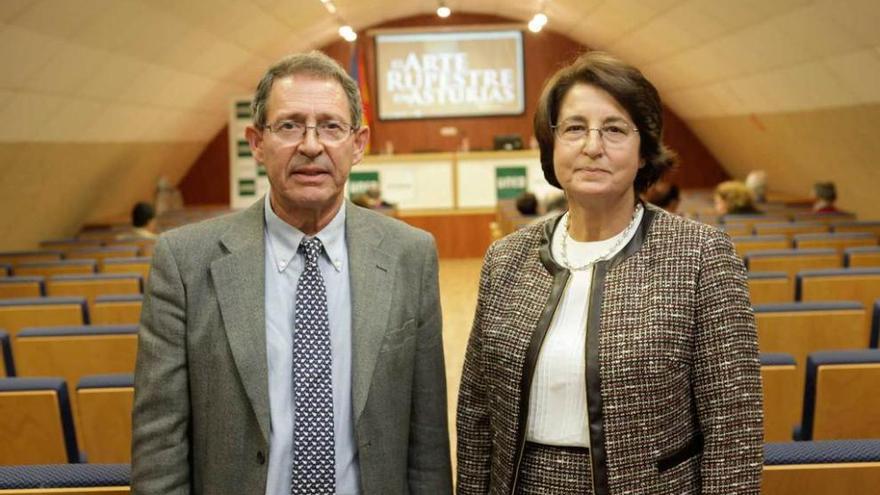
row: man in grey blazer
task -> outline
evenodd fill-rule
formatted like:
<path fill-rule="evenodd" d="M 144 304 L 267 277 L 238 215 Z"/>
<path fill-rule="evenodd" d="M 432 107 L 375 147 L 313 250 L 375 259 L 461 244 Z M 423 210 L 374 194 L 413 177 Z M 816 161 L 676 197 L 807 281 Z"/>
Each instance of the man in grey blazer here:
<path fill-rule="evenodd" d="M 132 487 L 135 494 L 409 494 L 452 494 L 436 250 L 431 235 L 345 201 L 343 190 L 351 167 L 362 159 L 370 131 L 361 123 L 361 104 L 356 84 L 335 62 L 318 52 L 288 56 L 266 71 L 253 102 L 254 124 L 245 131 L 255 158 L 266 167 L 270 185 L 269 195 L 245 211 L 162 234 L 157 244 L 143 308 L 135 380 L 133 423 Z M 294 342 L 303 335 L 299 319 L 315 316 L 298 297 L 310 297 L 325 291 L 326 352 L 305 352 Z M 310 408 L 300 397 L 314 392 L 307 384 L 332 382 L 332 428 L 311 428 Z M 321 485 L 305 459 L 328 445 L 329 485 Z M 309 284 L 320 278 L 324 291 L 300 291 L 308 272 Z M 301 245 L 313 245 L 318 240 L 317 262 Z M 315 403 L 330 401 L 329 392 Z"/>

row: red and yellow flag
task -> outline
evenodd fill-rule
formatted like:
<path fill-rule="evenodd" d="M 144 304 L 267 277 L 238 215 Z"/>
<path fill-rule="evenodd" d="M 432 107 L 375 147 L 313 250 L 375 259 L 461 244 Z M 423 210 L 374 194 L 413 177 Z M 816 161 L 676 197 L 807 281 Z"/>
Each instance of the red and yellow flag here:
<path fill-rule="evenodd" d="M 373 120 L 373 114 L 371 100 L 371 96 L 368 84 L 368 75 L 366 61 L 365 51 L 362 47 L 363 43 L 354 43 L 350 64 L 350 73 L 352 77 L 357 83 L 361 96 L 363 109 L 361 127 L 369 127 Z M 366 152 L 369 153 L 371 143 L 367 142 Z"/>

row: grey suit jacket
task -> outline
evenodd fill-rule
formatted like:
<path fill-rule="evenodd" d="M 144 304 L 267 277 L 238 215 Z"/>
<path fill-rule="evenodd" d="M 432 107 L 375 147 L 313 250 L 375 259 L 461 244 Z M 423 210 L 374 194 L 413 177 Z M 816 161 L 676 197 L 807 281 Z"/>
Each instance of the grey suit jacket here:
<path fill-rule="evenodd" d="M 143 305 L 135 379 L 132 460 L 132 489 L 135 494 L 261 494 L 265 493 L 270 422 L 264 304 L 265 252 L 263 200 L 242 212 L 178 229 L 159 237 Z M 352 392 L 363 494 L 443 494 L 452 492 L 436 249 L 430 234 L 346 202 L 346 239 L 351 270 L 353 371 Z"/>

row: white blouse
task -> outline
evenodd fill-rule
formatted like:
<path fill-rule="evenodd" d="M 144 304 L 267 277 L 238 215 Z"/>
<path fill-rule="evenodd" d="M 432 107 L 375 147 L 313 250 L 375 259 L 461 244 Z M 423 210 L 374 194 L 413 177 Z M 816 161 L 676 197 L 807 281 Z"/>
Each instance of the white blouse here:
<path fill-rule="evenodd" d="M 590 301 L 589 297 L 593 271 L 591 267 L 585 270 L 572 272 L 544 340 L 536 366 L 531 386 L 526 432 L 526 441 L 549 445 L 589 447 L 589 437 L 586 389 L 586 327 Z M 567 244 L 567 257 L 572 266 L 578 267 L 596 259 L 617 243 L 624 231 L 608 239 L 594 242 L 579 242 L 569 238 Z M 557 263 L 562 264 L 562 242 L 567 218 L 562 218 L 558 223 L 552 237 L 551 252 Z M 607 256 L 612 257 L 624 247 L 635 234 L 637 228 L 632 228 L 616 250 Z M 644 212 L 641 208 L 634 221 L 636 226 L 640 223 Z"/>

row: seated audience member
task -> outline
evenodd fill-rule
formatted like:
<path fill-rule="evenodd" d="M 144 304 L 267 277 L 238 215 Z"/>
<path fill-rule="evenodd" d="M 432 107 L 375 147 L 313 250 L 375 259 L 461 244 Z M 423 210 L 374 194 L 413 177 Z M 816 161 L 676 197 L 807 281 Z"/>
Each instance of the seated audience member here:
<path fill-rule="evenodd" d="M 745 180 L 745 185 L 752 194 L 753 200 L 756 203 L 760 204 L 766 202 L 766 191 L 767 175 L 765 171 L 761 170 L 754 170 L 748 174 Z"/>
<path fill-rule="evenodd" d="M 538 201 L 536 195 L 530 192 L 525 192 L 516 198 L 515 204 L 517 210 L 521 215 L 528 216 L 533 216 L 538 214 Z"/>
<path fill-rule="evenodd" d="M 642 196 L 643 200 L 658 206 L 671 213 L 675 213 L 678 207 L 680 200 L 680 191 L 677 185 L 661 180 L 648 189 Z"/>
<path fill-rule="evenodd" d="M 181 210 L 184 206 L 183 199 L 181 191 L 170 182 L 171 181 L 162 175 L 158 180 L 156 189 L 155 200 L 155 211 L 156 215 L 163 215 L 164 213 Z"/>
<path fill-rule="evenodd" d="M 818 182 L 814 184 L 813 191 L 815 199 L 813 207 L 813 212 L 818 214 L 835 213 L 840 213 L 841 211 L 834 205 L 837 197 L 835 184 L 832 182 Z"/>
<path fill-rule="evenodd" d="M 132 230 L 117 237 L 121 240 L 146 239 L 156 239 L 155 226 L 155 211 L 152 205 L 146 202 L 137 202 L 133 208 L 131 213 L 132 219 Z"/>
<path fill-rule="evenodd" d="M 671 213 L 675 213 L 676 212 L 680 202 L 680 191 L 677 185 L 671 183 L 665 195 L 658 200 L 655 204 L 658 206 Z"/>
<path fill-rule="evenodd" d="M 749 188 L 742 181 L 724 181 L 716 187 L 714 197 L 716 212 L 721 215 L 736 214 L 760 214 L 763 213 L 754 206 L 754 198 Z"/>
<path fill-rule="evenodd" d="M 370 186 L 364 194 L 369 207 L 374 209 L 379 208 L 387 208 L 395 206 L 382 198 L 380 189 L 375 186 Z"/>
<path fill-rule="evenodd" d="M 543 202 L 543 208 L 544 214 L 532 221 L 531 224 L 541 223 L 548 219 L 556 217 L 568 210 L 567 200 L 564 194 L 560 193 L 561 194 L 551 194 L 546 197 Z"/>
<path fill-rule="evenodd" d="M 568 205 L 567 200 L 564 194 L 560 193 L 561 194 L 554 194 L 548 195 L 545 199 L 545 206 L 544 210 L 546 215 L 554 215 L 568 210 Z"/>
<path fill-rule="evenodd" d="M 366 193 L 361 193 L 356 195 L 351 198 L 352 203 L 356 205 L 365 208 L 371 208 L 371 205 Z"/>

